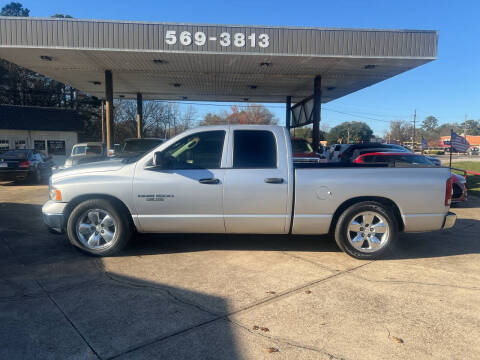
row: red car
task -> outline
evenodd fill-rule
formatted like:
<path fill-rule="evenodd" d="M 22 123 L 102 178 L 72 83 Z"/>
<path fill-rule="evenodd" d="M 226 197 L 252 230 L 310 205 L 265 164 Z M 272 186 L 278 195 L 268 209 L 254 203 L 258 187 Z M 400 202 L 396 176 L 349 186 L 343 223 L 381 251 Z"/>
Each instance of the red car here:
<path fill-rule="evenodd" d="M 299 138 L 291 139 L 293 154 L 293 162 L 313 162 L 317 163 L 322 162 L 327 162 L 327 157 L 324 155 L 325 151 L 322 145 L 320 144 L 319 152 L 315 152 L 310 144 L 307 140 Z"/>
<path fill-rule="evenodd" d="M 412 153 L 404 152 L 373 152 L 371 153 L 366 153 L 359 156 L 352 162 L 357 163 L 363 163 L 367 164 L 380 163 L 388 164 L 393 163 L 419 165 L 439 166 L 438 164 L 432 161 L 425 156 Z M 453 181 L 452 190 L 452 203 L 467 201 L 467 189 L 465 176 L 461 176 L 452 172 Z"/>

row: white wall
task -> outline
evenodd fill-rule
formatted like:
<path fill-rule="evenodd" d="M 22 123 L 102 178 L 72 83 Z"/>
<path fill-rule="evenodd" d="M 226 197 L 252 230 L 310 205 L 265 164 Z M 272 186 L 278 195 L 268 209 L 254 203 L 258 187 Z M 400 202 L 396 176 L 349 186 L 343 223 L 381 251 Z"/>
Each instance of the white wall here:
<path fill-rule="evenodd" d="M 57 165 L 62 165 L 65 161 L 66 157 L 70 155 L 73 145 L 77 143 L 78 141 L 77 133 L 72 131 L 52 131 L 20 130 L 0 129 L 0 140 L 9 140 L 9 148 L 14 149 L 16 140 L 26 140 L 26 148 L 34 149 L 34 140 L 41 140 L 45 141 L 45 149 L 44 153 L 48 155 L 48 148 L 46 140 L 58 140 L 65 141 L 65 147 L 66 155 L 52 155 L 53 159 Z"/>

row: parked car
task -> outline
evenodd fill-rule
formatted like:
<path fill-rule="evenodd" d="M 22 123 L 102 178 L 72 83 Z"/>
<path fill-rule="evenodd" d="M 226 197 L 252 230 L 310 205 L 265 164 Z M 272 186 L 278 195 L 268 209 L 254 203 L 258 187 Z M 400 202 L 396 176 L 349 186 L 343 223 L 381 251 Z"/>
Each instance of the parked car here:
<path fill-rule="evenodd" d="M 332 145 L 330 149 L 330 153 L 329 160 L 333 162 L 337 162 L 340 161 L 341 155 L 350 145 L 351 144 L 334 144 L 336 145 Z"/>
<path fill-rule="evenodd" d="M 66 160 L 64 164 L 60 169 L 69 168 L 81 164 L 106 160 L 106 151 L 103 143 L 97 142 L 87 142 L 83 143 L 75 144 L 72 149 L 70 156 Z"/>
<path fill-rule="evenodd" d="M 29 180 L 36 183 L 40 183 L 45 180 L 52 174 L 52 168 L 54 164 L 51 158 L 40 152 L 30 149 L 18 149 L 16 150 L 10 150 L 0 155 L 0 180 L 5 181 L 5 180 L 16 181 Z"/>
<path fill-rule="evenodd" d="M 372 153 L 366 153 L 359 156 L 353 161 L 354 163 L 369 164 L 384 164 L 407 165 L 430 166 L 440 166 L 435 162 L 430 160 L 430 158 L 425 156 L 416 154 L 409 152 L 401 152 L 397 153 L 391 152 L 374 152 Z M 467 191 L 468 193 L 465 177 L 452 173 L 453 182 L 452 185 L 452 203 L 457 203 L 467 201 Z M 433 158 L 435 160 L 439 160 L 434 158 Z"/>
<path fill-rule="evenodd" d="M 364 153 L 360 155 L 353 160 L 353 163 L 370 164 L 382 164 L 405 165 L 435 166 L 435 164 L 424 156 L 408 152 L 371 152 L 367 153 Z"/>
<path fill-rule="evenodd" d="M 114 153 L 113 157 L 122 157 L 120 158 L 130 157 L 142 154 L 152 149 L 165 142 L 165 139 L 157 138 L 128 138 L 120 145 L 119 150 Z"/>
<path fill-rule="evenodd" d="M 326 152 L 323 145 L 319 144 L 319 151 L 317 152 L 314 151 L 311 145 L 307 140 L 299 138 L 293 138 L 291 140 L 293 155 L 293 161 L 297 163 L 300 162 L 327 162 Z"/>
<path fill-rule="evenodd" d="M 133 232 L 150 233 L 192 232 L 198 233 L 333 234 L 339 247 L 353 257 L 364 259 L 377 258 L 390 250 L 401 231 L 409 232 L 428 231 L 449 228 L 455 224 L 456 215 L 449 212 L 452 182 L 450 169 L 441 167 L 407 168 L 394 168 L 382 165 L 325 163 L 293 164 L 288 130 L 284 127 L 264 125 L 233 125 L 229 126 L 208 126 L 189 130 L 173 138 L 138 158 L 120 159 L 82 165 L 52 175 L 50 186 L 50 200 L 42 207 L 44 222 L 52 229 L 66 232 L 72 244 L 91 254 L 105 256 L 119 252 L 128 242 Z"/>
<path fill-rule="evenodd" d="M 365 143 L 361 144 L 351 144 L 344 150 L 338 160 L 345 163 L 350 163 L 354 160 L 359 156 L 371 152 L 391 151 L 400 152 L 411 152 L 403 147 L 399 145 L 393 144 L 369 143 Z"/>

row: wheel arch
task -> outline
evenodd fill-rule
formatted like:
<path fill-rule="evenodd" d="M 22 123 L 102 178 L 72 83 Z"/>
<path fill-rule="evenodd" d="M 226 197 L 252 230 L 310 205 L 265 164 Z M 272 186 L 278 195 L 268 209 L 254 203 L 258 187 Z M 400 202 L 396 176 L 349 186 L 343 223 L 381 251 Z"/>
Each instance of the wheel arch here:
<path fill-rule="evenodd" d="M 353 205 L 362 202 L 366 202 L 370 201 L 379 203 L 391 209 L 397 219 L 399 226 L 399 231 L 403 231 L 405 226 L 398 206 L 395 202 L 390 199 L 384 197 L 370 196 L 363 196 L 349 199 L 343 202 L 337 209 L 334 213 L 332 219 L 329 230 L 330 235 L 334 233 L 338 220 L 344 211 Z"/>
<path fill-rule="evenodd" d="M 101 199 L 110 201 L 121 208 L 128 216 L 132 229 L 136 229 L 135 223 L 134 223 L 131 211 L 129 209 L 123 201 L 116 197 L 111 195 L 101 194 L 84 194 L 76 197 L 69 201 L 64 211 L 64 221 L 63 228 L 65 229 L 70 214 L 77 205 L 84 201 L 88 200 L 97 199 Z"/>

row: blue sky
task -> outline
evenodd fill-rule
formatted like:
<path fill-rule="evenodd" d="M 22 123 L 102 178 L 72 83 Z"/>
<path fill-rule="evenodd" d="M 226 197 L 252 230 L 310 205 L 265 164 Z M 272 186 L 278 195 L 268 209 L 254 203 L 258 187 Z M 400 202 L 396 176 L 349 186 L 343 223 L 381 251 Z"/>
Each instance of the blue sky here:
<path fill-rule="evenodd" d="M 436 116 L 440 123 L 462 121 L 466 113 L 469 118 L 480 119 L 480 27 L 479 23 L 480 1 L 475 0 L 451 1 L 442 0 L 362 1 L 329 0 L 305 1 L 237 1 L 187 1 L 152 1 L 142 0 L 130 1 L 118 0 L 114 1 L 86 0 L 75 1 L 45 0 L 16 0 L 31 10 L 30 16 L 50 16 L 55 13 L 66 13 L 78 18 L 112 19 L 150 21 L 299 26 L 439 30 L 439 58 L 435 61 L 325 105 L 321 120 L 332 127 L 344 121 L 365 121 L 381 136 L 389 123 L 364 118 L 387 120 L 399 119 L 412 120 L 413 110 L 417 108 L 417 119 L 421 120 L 430 114 Z M 284 109 L 278 103 L 270 108 L 284 124 Z M 200 106 L 199 116 L 208 111 L 218 111 L 226 108 Z M 356 116 L 340 114 L 330 110 L 347 112 Z M 0 0 L 1 7 L 10 1 Z"/>

